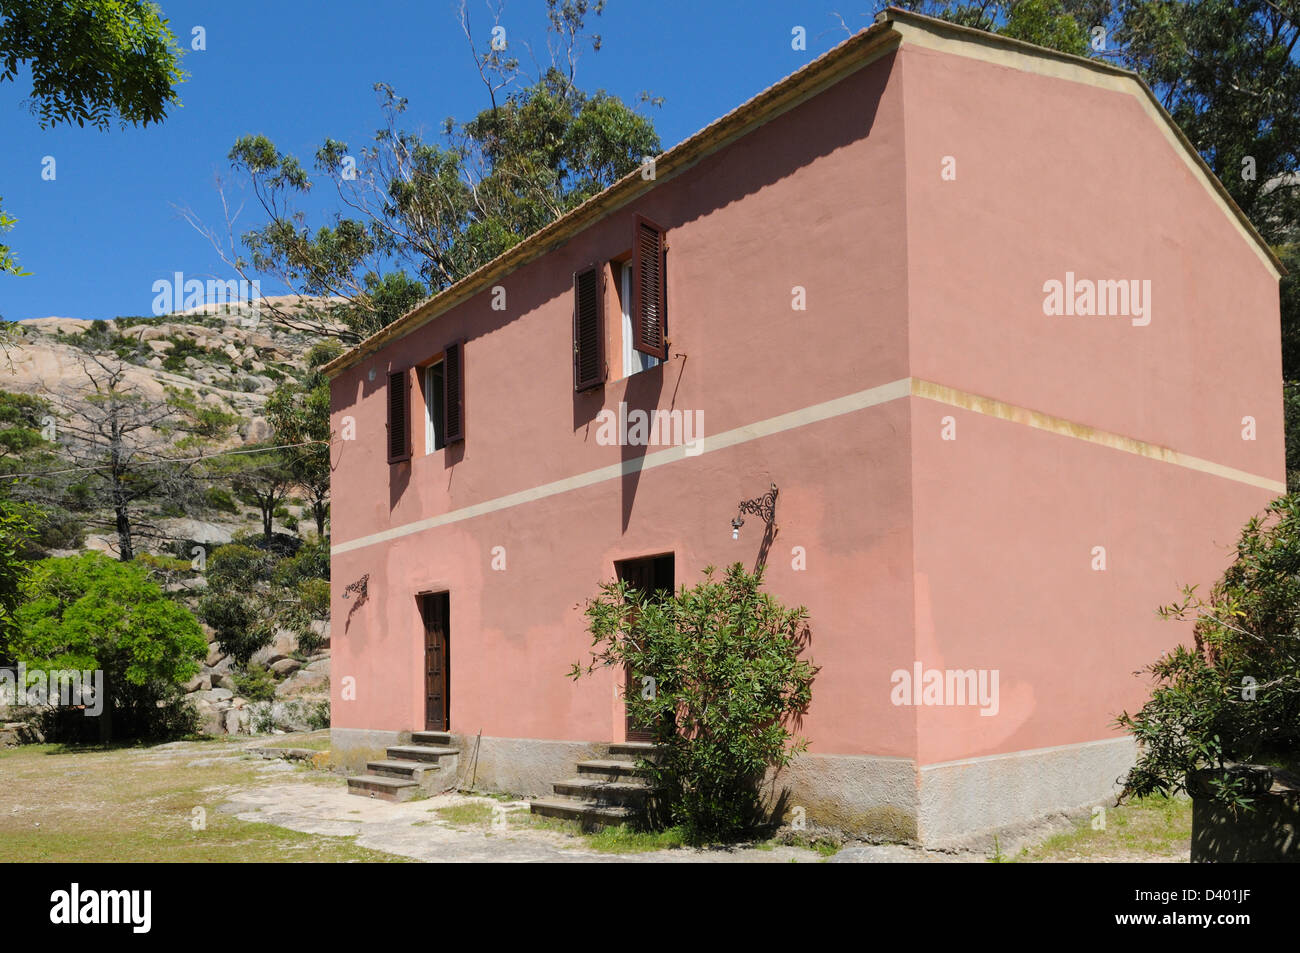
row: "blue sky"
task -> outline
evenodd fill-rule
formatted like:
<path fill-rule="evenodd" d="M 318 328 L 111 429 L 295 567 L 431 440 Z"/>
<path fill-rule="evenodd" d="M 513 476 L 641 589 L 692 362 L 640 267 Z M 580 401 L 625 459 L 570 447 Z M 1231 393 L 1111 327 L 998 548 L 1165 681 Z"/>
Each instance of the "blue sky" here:
<path fill-rule="evenodd" d="M 456 0 L 340 2 L 336 0 L 159 0 L 186 53 L 183 65 L 190 76 L 179 89 L 183 104 L 160 127 L 100 130 L 64 126 L 42 131 L 23 103 L 31 88 L 23 81 L 0 84 L 0 192 L 5 210 L 20 221 L 6 239 L 29 277 L 0 276 L 0 314 L 10 320 L 49 316 L 100 318 L 150 313 L 153 282 L 179 271 L 190 277 L 231 276 L 206 239 L 180 218 L 174 206 L 190 207 L 211 227 L 224 224 L 214 177 L 231 177 L 225 157 L 236 138 L 258 132 L 309 164 L 316 147 L 328 136 L 359 146 L 381 123 L 373 83 L 385 81 L 410 100 L 406 122 L 435 136 L 447 115 L 466 120 L 487 100 L 459 25 Z M 666 99 L 662 108 L 647 107 L 667 148 L 844 39 L 835 10 L 855 29 L 871 24 L 872 0 L 706 2 L 609 0 L 604 14 L 588 23 L 603 39 L 601 52 L 585 51 L 578 70 L 579 85 L 588 90 L 603 88 L 630 102 L 644 89 Z M 525 39 L 545 58 L 545 4 L 540 0 L 507 0 L 502 21 L 514 53 Z M 483 0 L 470 0 L 471 22 L 485 43 L 492 19 Z M 807 52 L 791 50 L 791 29 L 797 24 L 807 28 Z M 206 29 L 206 51 L 189 51 L 193 26 Z M 56 161 L 54 181 L 42 180 L 42 162 L 49 155 Z M 260 222 L 250 200 L 240 224 Z M 263 293 L 282 291 L 264 282 Z"/>

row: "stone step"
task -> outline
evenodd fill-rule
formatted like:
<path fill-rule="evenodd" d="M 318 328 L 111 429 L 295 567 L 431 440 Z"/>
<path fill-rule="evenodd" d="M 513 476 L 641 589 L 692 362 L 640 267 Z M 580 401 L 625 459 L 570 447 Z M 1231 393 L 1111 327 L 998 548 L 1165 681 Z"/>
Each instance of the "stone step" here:
<path fill-rule="evenodd" d="M 388 747 L 385 754 L 389 760 L 412 760 L 435 763 L 441 758 L 459 754 L 459 750 L 454 748 L 426 745 L 401 745 Z"/>
<path fill-rule="evenodd" d="M 649 742 L 625 742 L 609 744 L 609 755 L 614 759 L 633 760 L 643 759 L 653 761 L 659 753 L 659 746 Z"/>
<path fill-rule="evenodd" d="M 357 795 L 394 802 L 402 802 L 411 800 L 419 794 L 421 789 L 418 783 L 414 781 L 375 775 L 354 776 L 347 779 L 349 794 Z"/>
<path fill-rule="evenodd" d="M 419 781 L 425 772 L 438 769 L 438 764 L 434 762 L 407 760 L 381 760 L 367 762 L 367 770 L 369 775 L 374 775 Z"/>
<path fill-rule="evenodd" d="M 579 798 L 559 796 L 532 800 L 530 804 L 530 813 L 551 817 L 579 821 L 585 829 L 607 826 L 615 826 L 633 821 L 638 817 L 638 812 L 625 806 L 607 805 Z"/>
<path fill-rule="evenodd" d="M 594 759 L 577 763 L 577 769 L 580 775 L 593 775 L 611 781 L 625 780 L 630 777 L 643 777 L 648 776 L 649 770 L 631 761 L 611 759 Z"/>
<path fill-rule="evenodd" d="M 454 746 L 451 734 L 447 732 L 427 731 L 413 731 L 410 741 L 414 744 L 430 745 L 448 747 Z"/>
<path fill-rule="evenodd" d="M 652 789 L 642 781 L 607 781 L 588 776 L 565 779 L 553 784 L 554 792 L 558 795 L 574 798 L 606 806 L 610 805 L 637 808 L 641 808 Z"/>

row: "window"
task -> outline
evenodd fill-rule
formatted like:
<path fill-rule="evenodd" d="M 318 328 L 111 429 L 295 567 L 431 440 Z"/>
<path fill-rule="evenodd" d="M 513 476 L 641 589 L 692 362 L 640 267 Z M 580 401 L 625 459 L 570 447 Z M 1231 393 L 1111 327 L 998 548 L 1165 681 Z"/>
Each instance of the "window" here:
<path fill-rule="evenodd" d="M 664 228 L 640 216 L 634 218 L 631 291 L 633 334 L 633 345 L 636 350 L 662 361 L 667 359 L 666 282 L 666 249 Z"/>
<path fill-rule="evenodd" d="M 644 370 L 657 366 L 660 362 L 658 358 L 637 350 L 634 345 L 632 306 L 632 267 L 629 262 L 618 266 L 620 277 L 622 324 L 622 376 L 627 377 Z"/>
<path fill-rule="evenodd" d="M 445 430 L 444 387 L 444 362 L 440 360 L 424 368 L 425 443 L 425 451 L 426 455 L 441 449 L 446 445 L 443 436 Z"/>
<path fill-rule="evenodd" d="M 401 371 L 388 374 L 388 459 L 390 463 L 406 460 L 410 458 L 409 393 L 408 372 Z"/>
<path fill-rule="evenodd" d="M 604 289 L 603 268 L 594 266 L 574 274 L 574 314 L 573 337 L 575 391 L 582 391 L 602 384 L 605 376 L 604 343 Z"/>

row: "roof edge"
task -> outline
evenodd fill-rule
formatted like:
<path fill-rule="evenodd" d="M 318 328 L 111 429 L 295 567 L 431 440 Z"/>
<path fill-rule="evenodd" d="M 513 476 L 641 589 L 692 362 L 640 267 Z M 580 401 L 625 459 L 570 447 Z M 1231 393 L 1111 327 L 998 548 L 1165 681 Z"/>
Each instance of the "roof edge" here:
<path fill-rule="evenodd" d="M 778 114 L 792 103 L 896 48 L 901 38 L 885 20 L 860 31 L 655 158 L 655 179 L 644 181 L 638 167 L 613 184 L 437 294 L 322 367 L 322 371 L 330 380 L 386 345 L 410 333 L 483 290 L 491 282 L 566 242 L 581 230 L 612 213 Z"/>
<path fill-rule="evenodd" d="M 492 282 L 559 246 L 581 231 L 770 119 L 799 98 L 829 84 L 875 58 L 872 54 L 888 53 L 906 41 L 907 28 L 1016 51 L 1039 59 L 1047 59 L 1134 81 L 1192 161 L 1280 277 L 1288 271 L 1144 80 L 1135 72 L 1102 61 L 1063 52 L 890 6 L 876 16 L 876 21 L 655 158 L 656 179 L 645 181 L 638 168 L 421 304 L 322 367 L 322 373 L 331 380 L 390 343 L 404 337 L 485 289 Z"/>
<path fill-rule="evenodd" d="M 1040 59 L 1054 60 L 1095 72 L 1131 80 L 1140 88 L 1149 103 L 1220 198 L 1280 277 L 1290 273 L 1186 135 L 1139 73 L 1103 61 L 1051 49 L 1021 40 L 889 6 L 877 16 L 877 21 L 897 22 L 933 34 L 948 34 L 960 39 L 1016 51 Z"/>

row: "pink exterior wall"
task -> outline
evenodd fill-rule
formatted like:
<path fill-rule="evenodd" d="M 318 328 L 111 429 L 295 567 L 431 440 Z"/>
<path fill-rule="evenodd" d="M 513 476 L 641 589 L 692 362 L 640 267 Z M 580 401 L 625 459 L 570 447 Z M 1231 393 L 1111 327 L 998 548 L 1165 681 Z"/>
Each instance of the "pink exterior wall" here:
<path fill-rule="evenodd" d="M 907 45 L 900 55 L 906 113 L 911 374 L 916 377 L 1171 449 L 1279 482 L 1284 480 L 1277 282 L 1133 96 Z M 1141 706 L 1147 686 L 1129 675 L 1190 634 L 1190 627 L 1156 618 L 1155 607 L 1176 600 L 1181 584 L 1199 583 L 1204 593 L 1226 568 L 1241 527 L 1275 492 L 923 399 L 913 398 L 912 435 L 917 620 L 916 655 L 927 667 L 1001 669 L 1001 713 L 989 718 L 970 708 L 917 708 L 920 765 L 1106 738 L 1115 714 Z M 1151 324 L 1138 328 L 1126 317 L 1046 316 L 1043 283 L 1070 270 L 1081 278 L 1151 279 Z M 941 440 L 941 418 L 955 417 L 957 440 Z M 1107 571 L 1092 570 L 1092 547 L 1105 546 Z M 1242 417 L 1257 420 L 1257 440 L 1242 440 Z M 940 178 L 945 155 L 956 158 L 956 180 Z M 899 667 L 912 659 L 898 646 Z"/>
<path fill-rule="evenodd" d="M 781 487 L 768 587 L 783 601 L 809 607 L 819 674 L 803 731 L 816 754 L 893 756 L 924 765 L 1109 738 L 1115 714 L 1141 705 L 1145 686 L 1130 674 L 1190 632 L 1153 614 L 1187 582 L 1207 588 L 1222 572 L 1242 523 L 1273 495 L 1269 490 L 1080 440 L 1095 428 L 1281 482 L 1283 478 L 1276 281 L 1134 97 L 906 45 L 733 143 L 503 279 L 508 309 L 493 312 L 487 290 L 344 372 L 333 382 L 334 431 L 355 419 L 356 439 L 337 445 L 334 485 L 334 727 L 396 731 L 423 727 L 421 591 L 451 592 L 451 729 L 459 734 L 580 741 L 620 740 L 624 728 L 612 674 L 571 682 L 564 673 L 589 652 L 580 606 L 623 558 L 674 552 L 678 583 L 695 581 L 705 564 L 754 563 L 762 528 L 753 516 L 734 543 L 728 525 L 739 501 Z M 617 297 L 607 296 L 609 383 L 589 393 L 572 392 L 572 272 L 626 254 L 637 212 L 668 227 L 669 363 L 621 381 Z M 414 428 L 414 461 L 390 466 L 384 453 L 386 373 L 418 364 L 464 338 L 466 442 L 424 457 L 422 427 Z M 501 499 L 636 458 L 643 450 L 597 445 L 595 416 L 619 405 L 704 412 L 704 454 L 505 506 Z M 1063 436 L 908 394 L 810 423 L 797 416 L 808 408 L 912 377 L 1069 421 L 1079 431 Z M 1000 713 L 986 718 L 974 707 L 893 706 L 890 674 L 919 660 L 928 668 L 1000 670 Z M 1152 280 L 1153 320 L 1043 315 L 1043 284 L 1070 271 L 1081 277 Z M 709 437 L 794 413 L 790 430 L 709 449 Z M 447 524 L 353 549 L 363 537 L 447 514 Z M 368 572 L 371 597 L 349 617 L 342 587 Z M 807 289 L 808 311 L 791 311 L 793 286 Z M 1108 570 L 1092 571 L 1092 547 L 1105 546 Z M 1240 439 L 1244 415 L 1257 420 L 1258 440 Z M 939 177 L 944 156 L 956 158 L 957 181 Z M 940 440 L 945 416 L 956 419 L 957 440 Z M 346 677 L 356 679 L 356 701 L 339 697 Z M 806 550 L 807 570 L 791 567 L 794 546 Z M 491 568 L 496 546 L 505 547 L 506 570 Z"/>
<path fill-rule="evenodd" d="M 487 291 L 384 349 L 334 381 L 332 414 L 336 433 L 354 417 L 357 439 L 337 446 L 332 531 L 336 549 L 368 534 L 469 507 L 637 457 L 643 449 L 598 446 L 594 421 L 601 408 L 638 407 L 704 411 L 705 454 L 335 555 L 334 726 L 397 731 L 423 727 L 422 634 L 415 594 L 423 589 L 451 591 L 451 722 L 453 731 L 515 738 L 617 740 L 623 728 L 612 675 L 572 682 L 564 675 L 590 648 L 579 607 L 623 558 L 674 552 L 678 581 L 694 582 L 705 564 L 754 563 L 763 527 L 750 516 L 739 542 L 731 541 L 729 523 L 739 503 L 779 484 L 778 535 L 769 560 L 769 587 L 785 601 L 808 605 L 813 625 L 812 657 L 824 667 L 804 730 L 818 751 L 907 755 L 914 751 L 913 720 L 865 684 L 887 683 L 886 648 L 911 631 L 911 512 L 906 401 L 895 401 L 722 449 L 708 450 L 708 437 L 897 380 L 906 372 L 906 276 L 896 258 L 903 227 L 901 95 L 888 56 L 760 128 L 504 279 L 508 310 L 493 312 Z M 576 396 L 572 384 L 572 273 L 630 251 L 633 214 L 642 213 L 668 228 L 668 315 L 672 357 L 666 365 Z M 386 374 L 425 360 L 464 336 L 466 441 L 427 457 L 416 426 L 414 462 L 390 466 L 384 456 Z M 607 321 L 611 378 L 619 378 L 618 313 L 611 285 Z M 372 597 L 349 618 L 342 588 L 366 572 Z M 792 311 L 792 289 L 807 288 L 808 311 Z M 494 546 L 505 547 L 506 571 L 491 569 Z M 806 549 L 807 570 L 792 569 L 794 546 Z M 348 675 L 356 678 L 356 701 L 339 697 Z"/>

